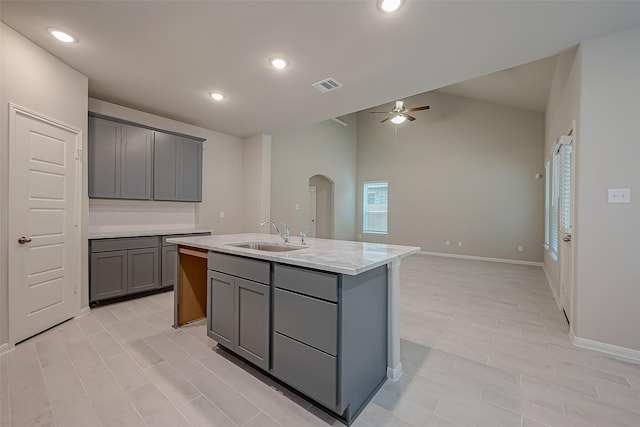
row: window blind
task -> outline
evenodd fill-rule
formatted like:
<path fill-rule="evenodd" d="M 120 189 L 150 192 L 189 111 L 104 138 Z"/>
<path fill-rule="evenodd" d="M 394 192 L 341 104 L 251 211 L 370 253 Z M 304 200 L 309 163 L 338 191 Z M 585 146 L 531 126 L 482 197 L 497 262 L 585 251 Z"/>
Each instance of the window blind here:
<path fill-rule="evenodd" d="M 558 210 L 559 178 L 559 170 L 560 158 L 557 152 L 553 156 L 552 179 L 552 184 L 551 207 L 550 217 L 551 227 L 550 240 L 552 252 L 557 253 L 558 247 Z"/>
<path fill-rule="evenodd" d="M 564 234 L 569 234 L 572 232 L 571 213 L 571 180 L 572 148 L 572 144 L 562 145 L 559 154 L 559 195 L 560 201 L 559 205 L 560 213 L 560 232 Z"/>

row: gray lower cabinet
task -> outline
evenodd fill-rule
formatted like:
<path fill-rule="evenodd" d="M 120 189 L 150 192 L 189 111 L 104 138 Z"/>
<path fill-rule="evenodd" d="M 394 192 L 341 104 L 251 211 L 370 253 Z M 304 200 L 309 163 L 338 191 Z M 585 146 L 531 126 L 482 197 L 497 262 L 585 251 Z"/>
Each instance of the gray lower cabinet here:
<path fill-rule="evenodd" d="M 168 245 L 161 248 L 162 252 L 161 259 L 161 287 L 174 287 L 177 281 L 177 269 L 178 251 L 176 245 Z"/>
<path fill-rule="evenodd" d="M 207 335 L 223 346 L 263 369 L 268 370 L 270 361 L 269 357 L 271 292 L 270 281 L 270 263 L 261 261 L 210 252 L 208 278 Z"/>
<path fill-rule="evenodd" d="M 160 287 L 159 286 L 159 267 L 160 263 L 158 246 L 154 248 L 131 249 L 127 251 L 128 262 L 127 267 L 128 276 L 127 281 L 127 289 L 128 293 L 142 292 Z"/>
<path fill-rule="evenodd" d="M 90 302 L 95 302 L 111 298 L 138 293 L 160 288 L 173 288 L 177 281 L 178 265 L 178 253 L 176 245 L 167 243 L 167 239 L 173 237 L 185 237 L 211 235 L 210 231 L 194 233 L 137 237 L 94 239 L 90 240 Z"/>
<path fill-rule="evenodd" d="M 387 362 L 387 265 L 354 276 L 338 274 L 209 251 L 208 273 L 207 334 L 221 345 L 268 372 L 276 378 L 322 405 L 350 424 L 386 380 Z"/>
<path fill-rule="evenodd" d="M 273 351 L 272 374 L 279 379 L 340 415 L 349 423 L 355 418 L 386 379 L 387 353 L 387 271 L 385 265 L 356 276 L 342 275 L 275 263 L 273 277 Z"/>
<path fill-rule="evenodd" d="M 145 236 L 145 237 L 98 239 L 90 241 L 91 260 L 90 271 L 90 302 L 94 302 L 120 296 L 147 291 L 160 287 L 160 259 L 159 236 Z"/>
<path fill-rule="evenodd" d="M 127 250 L 92 253 L 90 259 L 90 300 L 94 301 L 126 295 L 127 291 Z"/>

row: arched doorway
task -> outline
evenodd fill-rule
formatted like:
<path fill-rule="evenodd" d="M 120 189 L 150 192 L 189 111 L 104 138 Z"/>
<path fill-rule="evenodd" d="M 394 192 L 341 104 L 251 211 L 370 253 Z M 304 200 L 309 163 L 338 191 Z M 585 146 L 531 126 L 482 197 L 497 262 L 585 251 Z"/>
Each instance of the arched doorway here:
<path fill-rule="evenodd" d="M 308 234 L 310 237 L 329 238 L 333 238 L 333 199 L 333 189 L 334 183 L 330 179 L 323 175 L 315 175 L 309 178 L 309 209 Z"/>

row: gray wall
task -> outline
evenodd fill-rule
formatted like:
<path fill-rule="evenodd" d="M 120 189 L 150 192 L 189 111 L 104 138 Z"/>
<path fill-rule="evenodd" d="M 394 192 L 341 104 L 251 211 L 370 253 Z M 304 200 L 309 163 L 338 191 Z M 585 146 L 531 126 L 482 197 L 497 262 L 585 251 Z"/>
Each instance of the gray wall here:
<path fill-rule="evenodd" d="M 215 234 L 234 233 L 243 231 L 243 169 L 244 165 L 242 140 L 236 137 L 169 119 L 107 102 L 91 98 L 89 102 L 89 110 L 93 112 L 138 123 L 157 128 L 186 134 L 206 139 L 203 145 L 203 169 L 202 202 L 195 204 L 196 214 L 196 225 L 202 228 L 212 228 Z M 220 218 L 220 210 L 225 212 L 224 218 Z"/>
<path fill-rule="evenodd" d="M 309 213 L 308 208 L 308 194 L 309 178 L 318 174 L 326 176 L 334 182 L 334 224 L 333 237 L 337 239 L 353 240 L 355 233 L 355 208 L 356 154 L 357 122 L 355 114 L 340 118 L 349 125 L 345 127 L 331 120 L 315 124 L 295 128 L 272 136 L 271 217 L 274 221 L 283 221 L 290 226 L 292 234 L 297 236 L 301 230 L 306 230 Z"/>
<path fill-rule="evenodd" d="M 8 242 L 13 240 L 7 230 L 8 188 L 8 156 L 9 148 L 8 103 L 14 103 L 82 130 L 83 134 L 83 146 L 86 146 L 87 118 L 88 79 L 28 40 L 3 23 L 0 23 L 0 158 L 0 240 L 0 316 L 0 346 L 8 342 L 8 273 L 7 269 L 8 255 Z M 81 257 L 82 293 L 81 297 L 83 307 L 88 304 L 87 282 L 88 272 L 87 257 Z M 82 200 L 83 219 L 80 223 L 82 244 L 82 253 L 86 253 L 88 198 Z M 83 158 L 84 169 L 82 175 L 86 177 L 86 154 Z M 83 194 L 87 194 L 86 179 L 83 183 Z"/>
<path fill-rule="evenodd" d="M 271 135 L 261 134 L 243 139 L 243 211 L 244 219 L 242 232 L 261 232 L 260 223 L 269 218 L 270 214 L 271 168 Z"/>
<path fill-rule="evenodd" d="M 543 261 L 544 205 L 544 179 L 534 179 L 536 173 L 544 174 L 544 114 L 431 92 L 404 99 L 407 106 L 431 105 L 431 110 L 413 113 L 418 120 L 398 126 L 396 136 L 393 124 L 378 122 L 386 116 L 368 111 L 389 111 L 391 103 L 358 113 L 358 167 L 357 218 L 358 234 L 361 240 L 421 246 L 423 251 L 538 262 Z M 388 236 L 362 235 L 362 186 L 364 181 L 389 180 Z M 518 251 L 519 244 L 525 247 L 523 252 Z"/>
<path fill-rule="evenodd" d="M 576 295 L 577 321 L 575 333 L 580 337 L 640 351 L 640 334 L 637 329 L 640 324 L 640 264 L 637 259 L 640 252 L 640 204 L 637 192 L 640 188 L 640 143 L 637 138 L 640 133 L 640 57 L 638 48 L 640 44 L 640 26 L 627 31 L 586 42 L 580 47 L 581 75 L 579 142 L 576 151 L 576 220 L 574 245 L 576 252 L 575 277 L 577 286 Z M 607 192 L 608 188 L 631 188 L 631 204 L 607 204 Z"/>

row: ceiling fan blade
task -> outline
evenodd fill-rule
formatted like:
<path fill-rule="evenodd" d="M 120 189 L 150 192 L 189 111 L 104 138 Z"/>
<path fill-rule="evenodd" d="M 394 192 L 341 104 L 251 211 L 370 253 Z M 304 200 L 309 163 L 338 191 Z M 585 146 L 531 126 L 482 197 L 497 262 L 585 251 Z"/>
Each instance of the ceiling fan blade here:
<path fill-rule="evenodd" d="M 416 120 L 416 118 L 408 114 L 404 113 L 405 114 L 401 114 L 405 117 L 410 121 L 412 121 Z"/>
<path fill-rule="evenodd" d="M 379 122 L 382 123 L 383 123 L 390 119 L 390 117 L 388 117 L 386 118 Z"/>
<path fill-rule="evenodd" d="M 426 110 L 430 109 L 430 106 L 422 106 L 420 107 L 415 107 L 407 109 L 407 112 L 411 112 L 416 111 Z"/>

